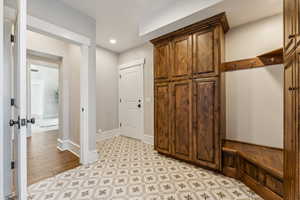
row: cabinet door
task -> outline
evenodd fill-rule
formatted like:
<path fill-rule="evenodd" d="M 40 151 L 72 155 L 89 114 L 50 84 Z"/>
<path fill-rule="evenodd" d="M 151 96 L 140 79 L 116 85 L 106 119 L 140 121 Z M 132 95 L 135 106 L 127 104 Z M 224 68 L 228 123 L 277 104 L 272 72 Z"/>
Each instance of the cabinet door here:
<path fill-rule="evenodd" d="M 165 81 L 169 79 L 169 72 L 171 68 L 170 63 L 170 43 L 167 41 L 165 41 L 155 46 L 154 51 L 154 72 L 155 80 L 161 81 Z"/>
<path fill-rule="evenodd" d="M 293 80 L 293 72 L 295 64 L 293 59 L 290 62 L 286 64 L 284 72 L 284 76 L 285 80 L 284 85 L 284 130 L 284 156 L 285 162 L 284 173 L 285 187 L 286 191 L 288 191 L 287 187 L 293 190 L 289 191 L 286 195 L 287 199 L 292 200 L 295 198 L 292 198 L 294 191 L 294 183 L 293 178 L 295 175 L 295 171 L 293 168 L 293 152 L 295 151 L 294 146 L 294 128 L 293 124 L 294 112 L 294 91 L 291 89 L 294 87 Z"/>
<path fill-rule="evenodd" d="M 183 81 L 180 81 L 172 83 L 172 94 L 173 92 L 172 101 L 172 113 L 173 117 L 172 124 L 172 135 L 173 139 L 172 146 L 173 146 L 172 151 L 172 155 L 178 158 L 186 160 L 191 160 L 191 155 L 192 147 L 191 143 L 192 115 L 192 84 L 191 80 L 187 80 Z"/>
<path fill-rule="evenodd" d="M 296 42 L 296 38 L 297 19 L 296 5 L 296 0 L 284 0 L 284 49 L 285 55 L 287 55 L 295 48 Z"/>
<path fill-rule="evenodd" d="M 211 76 L 215 76 L 219 74 L 219 50 L 218 50 L 220 45 L 218 43 L 218 30 L 219 29 L 215 28 L 213 29 L 209 29 L 204 31 L 198 32 L 193 35 L 193 75 Z"/>
<path fill-rule="evenodd" d="M 218 78 L 205 78 L 201 79 L 194 80 L 193 85 L 193 148 L 193 160 L 200 165 L 214 169 L 220 169 L 221 158 L 220 156 L 221 154 L 219 124 L 219 83 Z"/>
<path fill-rule="evenodd" d="M 174 39 L 172 43 L 172 60 L 171 58 L 172 66 L 172 79 L 175 80 L 184 78 L 188 78 L 191 74 L 192 69 L 192 37 L 189 35 L 185 36 L 182 36 Z"/>
<path fill-rule="evenodd" d="M 170 118 L 171 117 L 170 112 L 170 90 L 169 83 L 158 83 L 160 84 L 155 84 L 155 101 L 154 99 L 155 107 L 155 149 L 160 152 L 169 154 L 170 152 L 171 135 Z"/>

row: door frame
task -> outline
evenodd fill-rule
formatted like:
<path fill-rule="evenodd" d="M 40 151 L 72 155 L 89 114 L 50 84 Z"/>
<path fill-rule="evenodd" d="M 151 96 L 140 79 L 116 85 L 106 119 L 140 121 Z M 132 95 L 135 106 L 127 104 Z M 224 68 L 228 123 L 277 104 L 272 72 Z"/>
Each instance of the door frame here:
<path fill-rule="evenodd" d="M 89 118 L 94 116 L 92 114 L 96 106 L 96 101 L 93 101 L 94 96 L 91 88 L 95 87 L 89 82 L 89 77 L 91 74 L 89 65 L 90 63 L 89 58 L 91 58 L 91 50 L 92 46 L 91 39 L 87 37 L 68 30 L 64 28 L 32 16 L 27 15 L 27 30 L 22 30 L 22 35 L 26 36 L 26 31 L 29 30 L 60 39 L 64 41 L 70 42 L 80 46 L 81 50 L 82 60 L 81 58 L 80 75 L 81 79 L 80 84 L 81 93 L 80 98 L 80 111 L 81 109 L 80 118 L 80 163 L 84 165 L 91 163 L 97 160 L 98 156 L 97 152 L 89 148 L 93 141 L 89 141 L 89 131 L 94 129 L 89 124 Z M 3 58 L 3 33 L 4 17 L 15 21 L 17 13 L 15 9 L 4 6 L 4 1 L 0 0 L 0 58 Z M 0 155 L 4 154 L 3 144 L 4 142 L 3 133 L 4 125 L 3 107 L 2 107 L 4 99 L 3 95 L 1 95 L 0 102 L 0 147 Z M 3 185 L 7 182 L 4 179 L 4 173 L 3 167 L 8 161 L 0 160 L 0 199 L 4 198 L 4 189 Z M 0 78 L 5 75 L 2 66 L 0 69 Z M 4 84 L 0 84 L 0 93 L 3 94 Z M 24 177 L 28 176 L 26 171 L 23 172 Z M 96 126 L 96 122 L 92 121 L 92 126 Z M 23 179 L 27 184 L 27 179 Z M 1 60 L 1 62 L 1 67 L 3 64 Z"/>
<path fill-rule="evenodd" d="M 1 96 L 0 101 L 0 187 L 0 199 L 4 199 L 5 194 L 4 193 L 4 168 L 5 162 L 3 158 L 4 158 L 4 126 L 5 128 L 4 119 L 4 106 L 3 108 L 4 102 L 4 98 L 2 94 L 3 94 L 4 90 L 4 84 L 0 82 L 0 92 Z M 4 66 L 4 59 L 1 58 L 4 58 L 4 25 L 4 1 L 0 0 L 0 63 L 0 80 L 4 80 Z"/>
<path fill-rule="evenodd" d="M 141 123 L 140 130 L 141 134 L 139 139 L 143 141 L 144 141 L 145 136 L 144 121 L 144 106 L 145 102 L 144 97 L 144 70 L 145 58 L 143 58 L 127 63 L 123 64 L 119 66 L 118 72 L 119 78 L 121 75 L 121 70 L 122 70 L 134 67 L 139 67 L 140 69 L 140 77 L 141 75 L 140 84 L 142 89 L 141 96 L 141 101 L 142 99 L 141 106 L 141 111 L 140 115 Z M 121 114 L 120 103 L 118 104 L 119 110 L 119 129 L 121 136 L 122 134 L 122 128 L 120 125 Z M 118 97 L 120 100 L 120 82 L 119 80 Z"/>

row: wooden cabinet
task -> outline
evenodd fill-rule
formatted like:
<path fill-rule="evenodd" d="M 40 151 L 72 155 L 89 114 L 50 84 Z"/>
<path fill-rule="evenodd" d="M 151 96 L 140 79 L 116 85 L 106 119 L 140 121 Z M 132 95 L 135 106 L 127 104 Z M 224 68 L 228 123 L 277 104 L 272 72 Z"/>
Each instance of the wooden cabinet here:
<path fill-rule="evenodd" d="M 155 94 L 154 92 L 155 100 L 155 132 L 155 149 L 159 151 L 168 154 L 171 152 L 171 129 L 170 122 L 171 118 L 170 111 L 170 88 L 169 83 L 160 83 L 155 85 Z"/>
<path fill-rule="evenodd" d="M 284 3 L 284 49 L 285 55 L 286 55 L 290 54 L 295 47 L 296 45 L 296 41 L 298 37 L 297 38 L 297 33 L 300 33 L 298 29 L 298 21 L 299 15 L 297 12 L 297 6 L 296 8 L 297 2 L 299 5 L 299 1 L 297 0 L 285 0 Z"/>
<path fill-rule="evenodd" d="M 224 57 L 224 34 L 228 29 L 227 19 L 224 13 L 208 19 L 152 40 L 154 45 L 155 81 L 155 149 L 159 152 L 212 169 L 217 170 L 221 169 L 221 145 L 223 133 L 221 134 L 222 127 L 220 118 L 225 116 L 223 112 L 220 95 L 223 94 L 221 85 L 225 83 L 221 74 L 221 62 Z"/>
<path fill-rule="evenodd" d="M 170 45 L 171 45 L 169 41 L 165 41 L 155 46 L 154 53 L 154 74 L 155 80 L 160 81 L 165 81 L 169 79 L 171 63 L 170 57 L 171 59 L 170 52 Z"/>
<path fill-rule="evenodd" d="M 192 131 L 192 84 L 191 80 L 187 80 L 183 81 L 180 81 L 172 83 L 172 110 L 171 108 L 172 116 L 172 131 L 173 141 L 172 146 L 173 146 L 172 150 L 172 154 L 176 157 L 187 160 L 191 160 L 192 145 L 191 144 L 192 139 L 191 135 Z"/>
<path fill-rule="evenodd" d="M 193 160 L 202 165 L 211 168 L 216 169 L 220 169 L 221 153 L 221 144 L 219 130 L 219 90 L 219 83 L 218 78 L 206 78 L 198 79 L 194 80 L 193 85 L 193 149 Z"/>
<path fill-rule="evenodd" d="M 300 198 L 300 135 L 299 127 L 300 101 L 299 97 L 300 87 L 299 83 L 300 79 L 299 69 L 300 65 L 300 28 L 299 24 L 300 12 L 300 0 L 284 0 L 284 71 L 284 200 L 299 200 Z"/>
<path fill-rule="evenodd" d="M 181 36 L 174 39 L 172 43 L 172 60 L 171 58 L 172 66 L 172 71 L 171 69 L 172 75 L 172 79 L 175 80 L 184 78 L 188 78 L 191 74 L 192 70 L 192 36 L 188 35 L 184 36 Z"/>
<path fill-rule="evenodd" d="M 193 59 L 193 75 L 197 75 L 206 77 L 209 76 L 215 76 L 219 74 L 219 53 L 218 38 L 219 40 L 218 32 L 218 28 L 211 28 L 213 29 L 204 30 L 193 34 L 193 54 L 194 52 Z"/>

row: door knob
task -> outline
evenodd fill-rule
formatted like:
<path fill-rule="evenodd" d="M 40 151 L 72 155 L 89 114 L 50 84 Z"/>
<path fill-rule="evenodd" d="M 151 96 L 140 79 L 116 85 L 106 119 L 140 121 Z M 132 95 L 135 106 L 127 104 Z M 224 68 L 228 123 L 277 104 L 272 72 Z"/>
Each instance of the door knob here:
<path fill-rule="evenodd" d="M 27 119 L 27 123 L 35 124 L 35 118 L 30 118 L 32 119 Z"/>

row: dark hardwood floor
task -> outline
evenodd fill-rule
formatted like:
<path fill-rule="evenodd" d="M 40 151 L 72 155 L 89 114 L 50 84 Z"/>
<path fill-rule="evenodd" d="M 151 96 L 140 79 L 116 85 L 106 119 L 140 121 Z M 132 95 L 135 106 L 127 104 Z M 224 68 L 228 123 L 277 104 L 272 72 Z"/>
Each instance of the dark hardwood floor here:
<path fill-rule="evenodd" d="M 32 133 L 32 137 L 28 138 L 27 143 L 28 141 L 28 183 L 29 185 L 37 182 L 46 178 L 51 177 L 65 171 L 79 166 L 79 158 L 75 156 L 75 155 L 68 151 L 64 151 L 62 152 L 57 149 L 57 145 L 58 131 L 48 131 L 46 132 L 36 133 Z"/>

